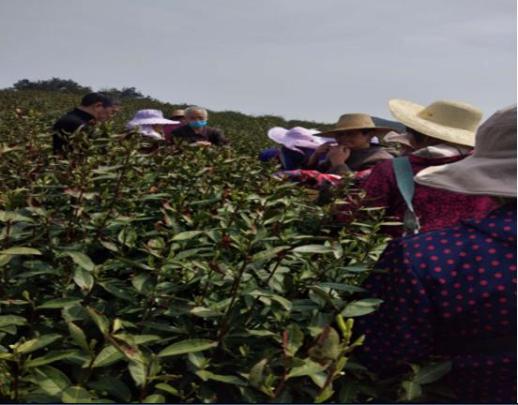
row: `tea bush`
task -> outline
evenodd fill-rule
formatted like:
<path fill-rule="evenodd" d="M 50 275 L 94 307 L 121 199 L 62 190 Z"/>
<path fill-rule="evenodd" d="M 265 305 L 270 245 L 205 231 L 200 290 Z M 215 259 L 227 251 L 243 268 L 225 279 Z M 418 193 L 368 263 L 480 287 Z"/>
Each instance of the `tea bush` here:
<path fill-rule="evenodd" d="M 364 338 L 354 335 L 354 318 L 376 310 L 378 299 L 357 299 L 362 279 L 377 259 L 387 240 L 379 232 L 382 214 L 378 209 L 364 210 L 362 219 L 338 230 L 327 220 L 326 208 L 315 204 L 313 195 L 291 183 L 282 183 L 270 177 L 274 168 L 259 163 L 255 157 L 260 147 L 269 144 L 264 134 L 268 126 L 289 124 L 276 117 L 249 117 L 236 113 L 213 113 L 211 120 L 226 131 L 234 146 L 227 148 L 166 147 L 144 154 L 144 141 L 134 134 L 123 136 L 115 130 L 139 108 L 157 107 L 167 111 L 170 106 L 151 100 L 134 100 L 115 122 L 97 128 L 90 135 L 78 134 L 74 139 L 75 151 L 64 161 L 51 155 L 49 127 L 57 116 L 77 102 L 77 95 L 0 91 L 0 292 L 0 396 L 5 402 L 351 402 L 386 397 L 386 386 L 349 357 Z"/>

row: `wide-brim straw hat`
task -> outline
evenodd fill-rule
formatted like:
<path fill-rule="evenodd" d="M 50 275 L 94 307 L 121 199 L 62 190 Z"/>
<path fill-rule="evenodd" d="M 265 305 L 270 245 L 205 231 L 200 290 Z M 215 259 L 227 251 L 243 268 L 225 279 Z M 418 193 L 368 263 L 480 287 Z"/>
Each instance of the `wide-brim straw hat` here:
<path fill-rule="evenodd" d="M 300 151 L 298 148 L 316 149 L 321 145 L 327 142 L 334 142 L 334 138 L 326 138 L 315 135 L 320 133 L 318 130 L 311 129 L 307 129 L 303 127 L 295 127 L 288 130 L 282 127 L 273 127 L 268 131 L 267 136 L 276 143 L 283 145 L 289 149 L 293 150 Z"/>
<path fill-rule="evenodd" d="M 383 139 L 385 143 L 396 143 L 401 144 L 414 149 L 412 135 L 408 133 L 401 133 L 401 134 L 394 131 L 392 131 L 385 135 Z"/>
<path fill-rule="evenodd" d="M 482 112 L 477 108 L 469 104 L 463 102 L 442 100 L 433 103 L 425 107 L 407 100 L 395 99 L 389 100 L 389 108 L 393 116 L 406 126 L 417 131 L 433 138 L 456 144 L 470 146 L 474 146 L 475 140 L 475 132 L 482 118 Z"/>
<path fill-rule="evenodd" d="M 185 110 L 183 109 L 175 109 L 177 110 L 173 110 L 170 116 L 173 117 L 185 117 Z"/>
<path fill-rule="evenodd" d="M 498 196 L 507 197 L 516 197 L 517 193 L 517 110 L 515 106 L 498 111 L 480 126 L 476 135 L 476 142 L 473 155 L 454 163 L 426 168 L 419 172 L 415 178 L 417 183 L 428 186 L 466 194 Z"/>
<path fill-rule="evenodd" d="M 139 110 L 132 119 L 132 120 L 128 122 L 127 127 L 132 128 L 137 126 L 148 125 L 159 125 L 178 124 L 180 121 L 175 121 L 164 118 L 162 111 L 153 109 L 146 109 L 142 110 Z"/>
<path fill-rule="evenodd" d="M 345 114 L 341 115 L 334 129 L 321 133 L 320 136 L 333 137 L 349 133 L 348 132 L 367 129 L 372 130 L 373 134 L 380 136 L 394 129 L 391 128 L 381 127 L 377 127 L 370 116 L 368 114 L 358 113 L 353 113 L 349 114 Z"/>

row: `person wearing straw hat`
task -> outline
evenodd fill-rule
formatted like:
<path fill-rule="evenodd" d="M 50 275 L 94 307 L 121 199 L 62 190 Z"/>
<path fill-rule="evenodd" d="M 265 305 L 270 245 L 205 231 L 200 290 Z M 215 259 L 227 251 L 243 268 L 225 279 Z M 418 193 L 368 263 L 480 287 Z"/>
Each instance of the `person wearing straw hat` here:
<path fill-rule="evenodd" d="M 171 134 L 172 131 L 184 125 L 185 125 L 185 113 L 183 109 L 174 109 L 168 119 L 178 122 L 175 124 L 170 124 L 164 125 L 163 130 L 164 135 L 166 140 L 168 143 L 172 143 Z"/>
<path fill-rule="evenodd" d="M 365 343 L 358 353 L 361 362 L 382 375 L 393 375 L 399 365 L 407 372 L 409 364 L 432 358 L 452 360 L 452 370 L 446 377 L 456 395 L 455 401 L 466 403 L 516 403 L 516 277 L 517 247 L 516 243 L 517 147 L 516 106 L 497 111 L 477 131 L 474 154 L 457 162 L 423 169 L 416 177 L 415 181 L 428 187 L 477 196 L 484 195 L 499 201 L 500 206 L 480 220 L 465 220 L 456 226 L 391 241 L 375 267 L 386 271 L 372 273 L 364 285 L 368 296 L 383 300 L 379 309 L 372 314 L 359 318 L 355 326 L 356 333 L 365 334 Z"/>
<path fill-rule="evenodd" d="M 413 233 L 441 228 L 455 224 L 464 218 L 480 218 L 496 206 L 494 201 L 484 196 L 473 196 L 435 189 L 414 183 L 412 179 L 414 175 L 426 168 L 462 160 L 471 153 L 476 129 L 482 117 L 480 110 L 466 103 L 454 101 L 437 101 L 425 107 L 412 102 L 393 98 L 389 103 L 389 108 L 393 116 L 406 126 L 406 133 L 398 135 L 414 149 L 409 155 L 380 163 L 372 169 L 370 176 L 363 181 L 361 186 L 366 192 L 364 203 L 369 206 L 378 206 L 385 207 L 386 216 L 394 218 L 404 224 L 400 226 L 391 226 L 386 228 L 387 233 L 396 237 L 406 233 Z"/>
<path fill-rule="evenodd" d="M 410 154 L 415 151 L 415 141 L 412 135 L 408 133 L 400 133 L 392 131 L 383 136 L 383 140 L 385 144 L 396 144 L 400 151 L 399 156 L 406 156 Z"/>
<path fill-rule="evenodd" d="M 373 166 L 382 160 L 392 159 L 393 155 L 389 153 L 387 149 L 380 145 L 371 142 L 372 138 L 385 134 L 392 130 L 388 128 L 377 127 L 369 115 L 360 113 L 354 113 L 352 114 L 343 114 L 339 119 L 334 129 L 321 133 L 320 136 L 325 137 L 331 137 L 336 140 L 336 144 L 330 143 L 322 144 L 313 154 L 308 163 L 309 167 L 316 168 L 320 171 L 331 173 L 341 174 L 352 171 L 359 171 L 367 169 Z M 324 163 L 319 163 L 324 155 L 326 158 Z"/>
<path fill-rule="evenodd" d="M 128 122 L 126 127 L 129 131 L 135 129 L 144 137 L 158 141 L 165 140 L 163 132 L 163 125 L 176 124 L 179 122 L 170 120 L 164 118 L 162 111 L 154 109 L 144 109 L 136 112 L 132 120 Z"/>
<path fill-rule="evenodd" d="M 333 138 L 325 138 L 317 136 L 319 131 L 312 129 L 307 129 L 303 127 L 295 127 L 288 130 L 281 127 L 273 127 L 268 132 L 266 136 L 281 146 L 277 155 L 281 162 L 283 170 L 290 170 L 303 169 L 306 167 L 308 160 L 317 148 L 327 142 L 333 142 Z"/>

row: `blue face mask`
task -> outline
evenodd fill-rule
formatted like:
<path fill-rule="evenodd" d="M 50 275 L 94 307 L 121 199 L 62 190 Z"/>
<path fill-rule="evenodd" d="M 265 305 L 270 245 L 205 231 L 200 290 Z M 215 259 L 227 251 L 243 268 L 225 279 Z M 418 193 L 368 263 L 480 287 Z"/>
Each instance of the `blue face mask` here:
<path fill-rule="evenodd" d="M 197 120 L 199 121 L 194 121 L 189 123 L 189 125 L 193 128 L 201 128 L 207 125 L 207 121 L 205 120 Z"/>

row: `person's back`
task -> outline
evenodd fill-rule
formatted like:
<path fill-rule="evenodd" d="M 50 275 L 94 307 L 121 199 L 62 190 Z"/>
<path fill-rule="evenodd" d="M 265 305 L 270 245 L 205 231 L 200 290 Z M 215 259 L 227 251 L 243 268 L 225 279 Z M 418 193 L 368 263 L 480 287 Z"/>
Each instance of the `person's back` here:
<path fill-rule="evenodd" d="M 495 201 L 488 197 L 462 194 L 415 184 L 415 191 L 412 203 L 420 223 L 422 232 L 448 227 L 459 223 L 461 219 L 466 219 L 470 218 L 477 219 L 483 218 L 488 212 L 497 207 Z M 375 166 L 368 177 L 362 182 L 361 187 L 366 193 L 364 204 L 368 206 L 380 206 L 385 207 L 385 216 L 402 222 L 407 208 L 406 204 L 398 187 L 392 160 L 386 160 Z M 451 157 L 429 158 L 409 154 L 408 158 L 414 175 L 426 168 L 456 162 L 466 157 L 459 155 Z M 394 237 L 401 236 L 403 232 L 402 226 L 388 226 L 384 231 Z"/>
<path fill-rule="evenodd" d="M 455 162 L 463 159 L 470 154 L 474 143 L 475 131 L 482 116 L 481 111 L 471 105 L 459 102 L 445 101 L 437 101 L 425 107 L 403 100 L 394 99 L 389 101 L 389 107 L 393 115 L 406 126 L 406 133 L 399 136 L 407 135 L 414 152 L 400 159 L 408 159 L 412 173 L 407 173 L 407 182 L 413 183 L 412 178 L 423 169 Z M 424 232 L 458 224 L 461 219 L 481 218 L 498 205 L 489 197 L 469 195 L 414 184 L 415 190 L 412 200 L 412 205 L 420 224 L 420 231 Z M 365 204 L 369 206 L 381 206 L 386 208 L 386 216 L 394 218 L 402 223 L 408 208 L 398 185 L 406 182 L 401 178 L 396 178 L 394 162 L 384 161 L 373 168 L 368 178 L 363 180 L 361 186 L 366 192 Z M 393 236 L 401 236 L 404 227 L 389 226 L 385 231 Z"/>
<path fill-rule="evenodd" d="M 453 192 L 491 196 L 502 205 L 481 220 L 464 220 L 456 226 L 391 241 L 374 267 L 384 272 L 373 272 L 364 284 L 367 296 L 381 299 L 381 305 L 377 311 L 358 319 L 356 333 L 365 335 L 365 343 L 356 353 L 360 361 L 383 376 L 394 375 L 399 371 L 408 371 L 409 364 L 427 361 L 452 359 L 452 370 L 446 377 L 456 395 L 456 402 L 512 403 L 516 402 L 516 157 L 516 107 L 497 111 L 477 131 L 475 150 L 471 156 L 453 163 L 423 169 L 415 178 L 416 183 Z"/>
<path fill-rule="evenodd" d="M 383 303 L 375 319 L 359 318 L 358 329 L 367 335 L 366 353 L 362 356 L 364 362 L 383 374 L 393 371 L 395 365 L 424 360 L 430 355 L 450 357 L 454 366 L 448 378 L 458 397 L 466 402 L 515 402 L 516 377 L 516 206 L 514 202 L 495 211 L 485 219 L 465 221 L 456 227 L 424 233 L 394 241 L 376 267 L 390 271 L 390 280 L 384 275 L 373 275 L 365 286 L 370 295 L 382 299 Z M 392 329 L 395 333 L 386 333 Z"/>

